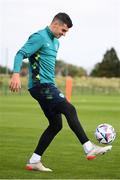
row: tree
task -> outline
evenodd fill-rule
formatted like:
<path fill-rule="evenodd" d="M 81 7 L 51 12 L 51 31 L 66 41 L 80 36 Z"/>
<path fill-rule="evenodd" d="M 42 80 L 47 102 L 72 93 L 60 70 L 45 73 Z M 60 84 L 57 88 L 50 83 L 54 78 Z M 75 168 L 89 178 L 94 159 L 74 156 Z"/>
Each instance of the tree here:
<path fill-rule="evenodd" d="M 0 74 L 8 74 L 6 73 L 11 74 L 13 72 L 8 68 L 4 66 L 1 66 L 0 64 Z"/>
<path fill-rule="evenodd" d="M 94 68 L 91 72 L 90 76 L 91 74 L 91 76 L 104 77 L 120 77 L 120 62 L 116 52 L 114 48 L 112 48 L 106 52 L 101 63 L 97 63 Z"/>
<path fill-rule="evenodd" d="M 56 75 L 60 75 L 64 76 L 68 75 L 73 77 L 78 76 L 79 77 L 83 76 L 87 76 L 87 74 L 86 70 L 81 67 L 76 66 L 71 64 L 65 63 L 65 62 L 61 60 L 57 60 L 56 63 Z"/>
<path fill-rule="evenodd" d="M 74 65 L 68 64 L 68 75 L 72 76 L 73 77 L 78 76 L 76 77 L 87 76 L 86 70 L 85 70 L 81 67 L 76 66 Z"/>

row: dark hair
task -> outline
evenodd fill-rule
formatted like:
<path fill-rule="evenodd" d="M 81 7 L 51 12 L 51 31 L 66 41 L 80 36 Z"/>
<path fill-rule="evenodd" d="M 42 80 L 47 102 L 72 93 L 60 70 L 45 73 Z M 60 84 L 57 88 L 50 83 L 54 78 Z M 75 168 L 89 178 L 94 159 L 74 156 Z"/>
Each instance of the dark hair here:
<path fill-rule="evenodd" d="M 69 16 L 70 15 L 68 15 L 65 13 L 59 13 L 54 16 L 56 17 L 54 17 L 52 22 L 56 20 L 58 20 L 67 25 L 68 28 L 71 28 L 73 26 L 72 21 Z"/>

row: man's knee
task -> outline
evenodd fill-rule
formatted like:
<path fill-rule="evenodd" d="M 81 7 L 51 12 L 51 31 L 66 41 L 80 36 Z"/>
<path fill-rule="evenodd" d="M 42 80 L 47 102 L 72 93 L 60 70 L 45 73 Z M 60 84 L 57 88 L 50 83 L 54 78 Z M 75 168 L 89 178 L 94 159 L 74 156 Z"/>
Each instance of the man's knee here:
<path fill-rule="evenodd" d="M 74 106 L 70 103 L 67 102 L 65 106 L 65 114 L 68 115 L 68 114 L 72 116 L 74 116 L 76 114 L 76 110 Z"/>
<path fill-rule="evenodd" d="M 52 132 L 54 132 L 54 134 L 57 134 L 62 128 L 62 123 L 56 123 L 54 124 L 53 124 L 49 126 Z"/>

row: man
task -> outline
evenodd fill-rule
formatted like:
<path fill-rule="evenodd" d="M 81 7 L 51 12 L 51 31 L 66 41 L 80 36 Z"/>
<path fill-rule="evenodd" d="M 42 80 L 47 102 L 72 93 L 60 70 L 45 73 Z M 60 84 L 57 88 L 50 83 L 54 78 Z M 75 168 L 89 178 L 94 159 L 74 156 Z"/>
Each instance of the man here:
<path fill-rule="evenodd" d="M 50 25 L 44 29 L 37 32 L 31 35 L 28 40 L 25 44 L 17 53 L 15 57 L 14 64 L 14 72 L 10 84 L 10 88 L 12 92 L 18 91 L 21 87 L 20 76 L 19 74 L 23 59 L 28 58 L 29 60 L 29 80 L 28 89 L 32 97 L 37 100 L 49 122 L 49 125 L 40 138 L 37 146 L 28 163 L 25 167 L 29 170 L 48 171 L 52 171 L 51 169 L 44 167 L 41 162 L 41 158 L 43 154 L 53 139 L 62 128 L 62 119 L 61 114 L 64 114 L 67 120 L 68 124 L 79 140 L 82 145 L 85 152 L 88 160 L 96 159 L 96 155 L 103 154 L 109 150 L 111 150 L 112 146 L 99 147 L 95 145 L 89 140 L 82 127 L 78 119 L 75 107 L 67 101 L 63 94 L 56 88 L 54 79 L 55 75 L 55 64 L 57 52 L 59 47 L 59 43 L 58 39 L 62 36 L 64 36 L 72 26 L 72 22 L 69 16 L 65 13 L 58 13 L 53 19 Z"/>

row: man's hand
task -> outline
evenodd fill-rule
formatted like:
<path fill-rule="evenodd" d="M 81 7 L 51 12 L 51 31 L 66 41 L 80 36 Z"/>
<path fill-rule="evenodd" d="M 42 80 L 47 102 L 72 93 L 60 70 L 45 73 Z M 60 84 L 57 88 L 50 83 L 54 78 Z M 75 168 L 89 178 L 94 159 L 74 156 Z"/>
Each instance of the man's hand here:
<path fill-rule="evenodd" d="M 18 91 L 22 88 L 21 87 L 20 74 L 18 73 L 14 73 L 12 76 L 9 86 L 10 90 L 13 92 L 20 92 Z"/>

